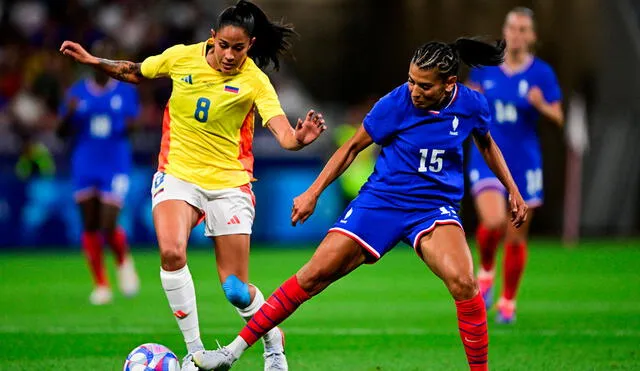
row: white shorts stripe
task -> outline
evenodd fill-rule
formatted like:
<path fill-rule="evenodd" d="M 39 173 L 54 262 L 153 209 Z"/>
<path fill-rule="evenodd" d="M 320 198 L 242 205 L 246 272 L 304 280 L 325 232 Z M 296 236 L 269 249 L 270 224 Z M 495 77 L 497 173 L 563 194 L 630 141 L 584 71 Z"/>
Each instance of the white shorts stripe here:
<path fill-rule="evenodd" d="M 417 246 L 419 242 L 421 237 L 425 234 L 429 233 L 438 225 L 454 224 L 461 228 L 464 231 L 463 227 L 458 220 L 452 219 L 444 219 L 440 220 L 437 220 L 432 223 L 432 225 L 425 229 L 419 232 L 416 236 L 413 243 L 413 247 L 417 252 Z"/>
<path fill-rule="evenodd" d="M 352 232 L 349 231 L 341 228 L 334 227 L 334 228 L 329 229 L 328 233 L 329 232 L 336 232 L 344 234 L 350 237 L 360 244 L 360 245 L 370 253 L 377 259 L 380 259 L 380 254 L 371 246 L 361 238 Z"/>

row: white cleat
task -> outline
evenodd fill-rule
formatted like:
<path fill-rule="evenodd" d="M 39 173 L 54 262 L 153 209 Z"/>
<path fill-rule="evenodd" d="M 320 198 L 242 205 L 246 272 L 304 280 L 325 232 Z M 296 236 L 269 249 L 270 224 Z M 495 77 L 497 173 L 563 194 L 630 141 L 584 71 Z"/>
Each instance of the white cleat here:
<path fill-rule="evenodd" d="M 124 261 L 117 269 L 117 276 L 118 280 L 119 288 L 123 295 L 127 297 L 132 297 L 136 296 L 139 292 L 140 286 L 140 282 L 137 274 L 135 268 L 133 260 L 131 256 L 128 256 Z"/>
<path fill-rule="evenodd" d="M 183 358 L 182 363 L 181 371 L 198 371 L 200 370 L 195 364 L 193 361 L 193 355 L 194 354 L 190 353 Z"/>
<path fill-rule="evenodd" d="M 266 352 L 263 354 L 264 360 L 264 371 L 288 371 L 288 365 L 286 357 L 284 352 Z"/>
<path fill-rule="evenodd" d="M 211 351 L 204 350 L 193 353 L 193 363 L 202 370 L 225 371 L 229 370 L 234 362 L 237 360 L 231 351 L 226 346 L 219 349 Z"/>
<path fill-rule="evenodd" d="M 263 355 L 264 359 L 264 371 L 288 371 L 288 365 L 284 350 L 285 339 L 284 332 L 279 327 L 275 327 L 263 338 L 265 341 L 265 351 Z"/>
<path fill-rule="evenodd" d="M 90 295 L 89 300 L 91 304 L 96 305 L 103 305 L 108 304 L 112 302 L 113 297 L 111 289 L 107 286 L 96 286 Z"/>

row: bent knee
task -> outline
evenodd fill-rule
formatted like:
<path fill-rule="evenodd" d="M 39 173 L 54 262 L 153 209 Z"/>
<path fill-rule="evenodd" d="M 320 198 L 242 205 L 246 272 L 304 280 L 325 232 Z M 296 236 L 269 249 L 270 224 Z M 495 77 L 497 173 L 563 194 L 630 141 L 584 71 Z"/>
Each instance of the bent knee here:
<path fill-rule="evenodd" d="M 174 238 L 159 238 L 159 242 L 161 262 L 163 269 L 171 271 L 180 269 L 186 265 L 186 249 L 187 243 Z"/>
<path fill-rule="evenodd" d="M 228 301 L 233 305 L 238 308 L 243 309 L 247 307 L 251 304 L 251 300 L 249 288 L 249 285 L 241 280 L 235 275 L 229 275 L 225 281 L 222 285 L 223 291 Z"/>
<path fill-rule="evenodd" d="M 506 228 L 507 223 L 507 219 L 505 215 L 497 213 L 493 214 L 485 215 L 481 218 L 481 224 L 486 228 L 490 230 L 502 230 Z"/>
<path fill-rule="evenodd" d="M 478 292 L 478 287 L 476 279 L 473 274 L 461 274 L 453 277 L 449 279 L 445 283 L 449 290 L 452 296 L 456 300 L 465 300 L 473 298 Z"/>

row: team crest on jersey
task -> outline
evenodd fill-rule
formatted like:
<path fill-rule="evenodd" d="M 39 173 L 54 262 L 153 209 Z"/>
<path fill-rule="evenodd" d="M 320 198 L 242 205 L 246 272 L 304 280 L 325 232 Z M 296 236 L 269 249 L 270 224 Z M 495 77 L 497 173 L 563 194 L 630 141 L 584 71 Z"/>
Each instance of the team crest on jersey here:
<path fill-rule="evenodd" d="M 340 222 L 344 224 L 347 223 L 347 219 L 351 216 L 353 212 L 353 208 L 350 208 Z"/>
<path fill-rule="evenodd" d="M 182 81 L 189 84 L 193 84 L 192 75 L 187 75 L 189 76 L 185 76 L 181 78 L 181 82 Z"/>
<path fill-rule="evenodd" d="M 123 102 L 123 101 L 120 95 L 115 95 L 111 98 L 110 103 L 110 105 L 113 110 L 117 111 L 121 109 Z"/>
<path fill-rule="evenodd" d="M 521 97 L 525 97 L 527 94 L 529 89 L 529 85 L 528 81 L 523 79 L 519 83 L 518 89 L 520 98 Z"/>
<path fill-rule="evenodd" d="M 457 129 L 459 125 L 459 120 L 456 115 L 454 118 L 452 122 L 452 130 L 450 131 L 450 135 L 457 136 L 458 134 Z"/>
<path fill-rule="evenodd" d="M 483 82 L 483 86 L 484 90 L 488 90 L 491 89 L 495 86 L 495 82 L 492 80 L 486 80 Z"/>

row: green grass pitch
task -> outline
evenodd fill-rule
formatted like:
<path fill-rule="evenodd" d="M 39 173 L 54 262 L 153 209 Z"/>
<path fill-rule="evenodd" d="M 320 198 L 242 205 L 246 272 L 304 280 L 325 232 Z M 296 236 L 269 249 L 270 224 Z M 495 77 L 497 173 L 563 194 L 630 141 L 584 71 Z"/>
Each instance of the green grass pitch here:
<path fill-rule="evenodd" d="M 494 325 L 495 311 L 490 311 L 490 369 L 497 370 L 640 370 L 640 242 L 608 242 L 583 244 L 577 249 L 567 250 L 552 242 L 532 243 L 528 267 L 519 297 L 518 322 L 513 326 Z M 88 273 L 80 252 L 0 253 L 0 370 L 120 370 L 127 353 L 142 342 L 157 342 L 169 346 L 181 358 L 185 351 L 179 331 L 166 302 L 159 280 L 159 259 L 156 250 L 148 248 L 134 251 L 142 282 L 142 291 L 138 297 L 128 300 L 117 294 L 113 304 L 94 308 L 87 302 L 91 287 Z M 457 329 L 454 305 L 444 287 L 407 246 L 400 246 L 375 265 L 361 268 L 301 307 L 283 326 L 287 334 L 287 352 L 291 370 L 368 370 L 466 370 L 467 366 Z M 216 275 L 213 254 L 210 249 L 199 248 L 190 250 L 189 263 L 196 284 L 201 330 L 206 346 L 215 347 L 216 339 L 224 344 L 234 338 L 243 322 L 223 297 Z M 311 256 L 312 249 L 268 249 L 257 245 L 251 254 L 251 279 L 267 295 Z M 245 354 L 233 370 L 262 370 L 261 346 L 256 346 Z M 113 259 L 109 258 L 113 281 Z"/>

